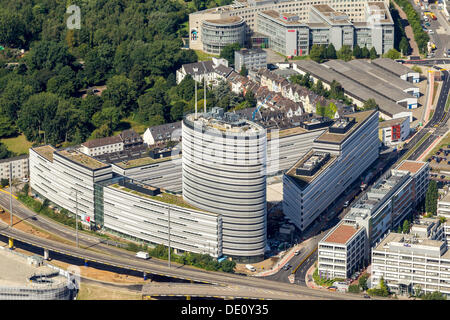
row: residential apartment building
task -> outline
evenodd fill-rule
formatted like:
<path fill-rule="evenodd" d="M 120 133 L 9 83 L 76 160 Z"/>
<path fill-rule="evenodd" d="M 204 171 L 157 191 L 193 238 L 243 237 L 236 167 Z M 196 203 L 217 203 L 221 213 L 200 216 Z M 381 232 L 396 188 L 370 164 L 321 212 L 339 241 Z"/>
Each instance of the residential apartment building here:
<path fill-rule="evenodd" d="M 232 67 L 228 67 L 228 61 L 225 59 L 213 57 L 212 60 L 195 62 L 196 63 L 185 64 L 181 66 L 181 68 L 176 71 L 176 75 L 177 83 L 178 84 L 183 80 L 186 75 L 190 75 L 196 82 L 203 83 L 206 81 L 207 85 L 215 86 L 221 81 L 225 81 L 229 74 L 234 71 Z"/>
<path fill-rule="evenodd" d="M 450 252 L 448 251 L 446 242 L 441 240 L 431 240 L 426 237 L 422 237 L 411 234 L 400 234 L 392 232 L 374 247 L 372 251 L 372 284 L 378 284 L 382 276 L 391 292 L 395 292 L 399 294 L 406 294 L 422 292 L 429 293 L 438 291 L 450 297 Z"/>
<path fill-rule="evenodd" d="M 343 118 L 336 120 L 325 132 L 315 139 L 311 150 L 296 162 L 283 176 L 283 212 L 302 232 L 317 219 L 321 213 L 325 210 L 378 158 L 380 145 L 377 134 L 378 126 L 378 111 L 371 110 L 347 115 Z M 331 184 L 333 188 L 329 188 Z"/>
<path fill-rule="evenodd" d="M 147 128 L 143 135 L 143 141 L 149 146 L 159 145 L 163 145 L 170 141 L 177 142 L 181 142 L 181 121 L 176 121 L 178 122 L 169 123 L 155 126 Z"/>
<path fill-rule="evenodd" d="M 81 144 L 80 151 L 89 156 L 100 156 L 106 154 L 115 153 L 119 153 L 125 150 L 135 148 L 143 145 L 143 138 L 132 129 L 122 131 L 119 135 L 89 140 Z"/>
<path fill-rule="evenodd" d="M 265 51 L 260 48 L 254 49 L 243 49 L 234 52 L 234 56 L 235 70 L 240 72 L 243 66 L 245 66 L 247 70 L 256 69 L 256 70 L 267 67 L 267 55 L 266 51 Z"/>
<path fill-rule="evenodd" d="M 318 271 L 320 277 L 329 279 L 340 278 L 345 279 L 350 278 L 355 271 L 359 270 L 363 267 L 364 259 L 368 250 L 367 245 L 366 233 L 363 227 L 358 225 L 343 223 L 339 223 L 318 243 Z"/>
<path fill-rule="evenodd" d="M 388 120 L 383 121 L 379 123 L 379 139 L 385 146 L 389 146 L 397 144 L 407 139 L 410 133 L 410 126 L 409 117 L 404 117 Z"/>
<path fill-rule="evenodd" d="M 118 152 L 123 151 L 124 145 L 120 137 L 118 135 L 116 136 L 106 137 L 97 139 L 89 140 L 81 144 L 80 151 L 90 156 L 96 156 L 108 153 Z"/>
<path fill-rule="evenodd" d="M 19 156 L 0 160 L 0 179 L 10 179 L 10 167 L 12 174 L 12 179 L 25 179 L 29 177 L 29 158 L 27 154 Z"/>

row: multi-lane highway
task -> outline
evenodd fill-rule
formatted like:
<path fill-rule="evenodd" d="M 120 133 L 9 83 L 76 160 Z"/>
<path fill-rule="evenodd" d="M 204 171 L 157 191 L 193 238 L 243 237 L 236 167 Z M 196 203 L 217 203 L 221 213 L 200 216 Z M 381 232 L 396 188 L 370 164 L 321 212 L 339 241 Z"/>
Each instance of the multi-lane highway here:
<path fill-rule="evenodd" d="M 342 299 L 347 300 L 360 299 L 360 296 L 351 294 L 336 294 L 331 292 L 321 291 L 289 284 L 281 283 L 255 277 L 251 277 L 201 270 L 194 268 L 174 264 L 172 268 L 157 263 L 152 259 L 148 261 L 139 260 L 130 256 L 126 258 L 115 255 L 113 256 L 106 254 L 80 248 L 55 241 L 42 238 L 32 235 L 10 227 L 2 222 L 0 225 L 0 234 L 4 236 L 13 238 L 34 246 L 42 248 L 62 254 L 92 261 L 101 264 L 109 265 L 131 270 L 141 271 L 150 274 L 157 274 L 176 278 L 180 278 L 219 285 L 226 286 L 239 286 L 248 290 L 252 288 L 260 290 L 269 290 L 272 292 L 280 292 L 280 298 L 284 297 L 287 292 L 291 295 L 295 295 L 297 299 Z M 238 291 L 236 295 L 242 296 Z"/>

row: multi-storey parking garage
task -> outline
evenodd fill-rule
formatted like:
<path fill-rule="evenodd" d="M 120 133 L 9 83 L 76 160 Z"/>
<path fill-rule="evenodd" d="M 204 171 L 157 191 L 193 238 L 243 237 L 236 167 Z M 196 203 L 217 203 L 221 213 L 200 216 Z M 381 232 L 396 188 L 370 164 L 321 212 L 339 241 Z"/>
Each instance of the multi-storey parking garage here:
<path fill-rule="evenodd" d="M 203 34 L 203 51 L 214 54 L 219 54 L 224 47 L 229 44 L 238 43 L 242 46 L 245 41 L 245 32 L 246 28 L 244 20 L 239 17 L 231 17 L 231 18 L 212 20 L 207 20 L 203 21 L 201 30 Z"/>
<path fill-rule="evenodd" d="M 185 117 L 182 128 L 183 132 L 183 196 L 185 201 L 201 209 L 220 214 L 223 222 L 223 254 L 244 261 L 257 261 L 264 257 L 266 238 L 266 176 L 265 172 L 266 150 L 266 134 L 264 128 L 250 121 L 239 119 L 237 115 L 223 112 L 222 108 L 213 108 L 211 113 L 203 113 L 198 116 L 191 114 Z"/>

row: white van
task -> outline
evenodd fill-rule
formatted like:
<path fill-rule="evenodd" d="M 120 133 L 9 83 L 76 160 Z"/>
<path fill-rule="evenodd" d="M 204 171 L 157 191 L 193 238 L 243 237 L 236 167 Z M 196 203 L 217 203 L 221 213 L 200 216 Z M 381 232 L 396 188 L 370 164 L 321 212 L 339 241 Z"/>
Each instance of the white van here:
<path fill-rule="evenodd" d="M 137 252 L 136 255 L 137 258 L 145 259 L 149 259 L 149 257 L 150 257 L 148 252 L 140 251 L 141 252 Z"/>
<path fill-rule="evenodd" d="M 249 264 L 248 265 L 247 263 L 246 268 L 252 272 L 255 272 L 256 270 L 257 269 L 253 266 Z"/>

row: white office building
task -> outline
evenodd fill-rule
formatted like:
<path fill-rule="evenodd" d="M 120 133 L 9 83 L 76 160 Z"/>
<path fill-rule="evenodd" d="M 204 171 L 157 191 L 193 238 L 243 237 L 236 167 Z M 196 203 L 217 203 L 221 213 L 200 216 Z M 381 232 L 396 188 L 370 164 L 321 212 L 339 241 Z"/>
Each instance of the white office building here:
<path fill-rule="evenodd" d="M 184 202 L 182 197 L 160 191 L 159 189 L 127 178 L 121 178 L 102 187 L 104 209 L 104 227 L 127 237 L 131 237 L 140 241 L 145 241 L 153 245 L 161 244 L 169 247 L 169 238 L 171 247 L 180 253 L 185 251 L 211 255 L 219 258 L 222 254 L 222 223 L 220 215 L 198 209 Z"/>
<path fill-rule="evenodd" d="M 345 223 L 339 223 L 318 243 L 318 271 L 321 278 L 333 279 L 338 278 L 345 279 L 350 278 L 353 273 L 363 267 L 364 260 L 368 248 L 366 234 L 364 227 L 358 225 Z"/>
<path fill-rule="evenodd" d="M 12 179 L 24 179 L 28 178 L 29 174 L 29 162 L 28 155 L 23 155 L 15 157 L 0 160 L 0 179 L 10 179 L 10 168 L 11 166 Z"/>
<path fill-rule="evenodd" d="M 351 114 L 339 119 L 314 141 L 312 149 L 292 166 L 283 177 L 283 212 L 302 232 L 310 225 L 378 158 L 380 144 L 378 138 L 378 111 L 371 110 Z"/>
<path fill-rule="evenodd" d="M 446 242 L 441 240 L 431 240 L 426 237 L 422 237 L 410 234 L 389 233 L 372 251 L 372 284 L 377 285 L 382 276 L 391 292 L 395 292 L 399 294 L 407 294 L 420 292 L 430 293 L 438 291 L 450 297 L 450 252 L 448 251 Z"/>
<path fill-rule="evenodd" d="M 40 147 L 30 148 L 30 184 L 32 193 L 43 199 L 47 199 L 60 208 L 64 208 L 73 213 L 77 211 L 82 223 L 91 224 L 95 224 L 97 219 L 94 197 L 94 185 L 98 182 L 112 178 L 112 172 L 111 165 L 101 162 L 75 149 L 71 149 L 57 150 L 48 144 Z"/>
<path fill-rule="evenodd" d="M 266 245 L 266 174 L 265 170 L 266 160 L 266 133 L 263 127 L 250 121 L 240 119 L 238 115 L 231 113 L 226 113 L 220 108 L 213 108 L 210 113 L 191 114 L 186 116 L 182 124 L 183 136 L 182 150 L 183 172 L 183 197 L 186 202 L 198 208 L 221 215 L 223 226 L 223 254 L 244 261 L 257 261 L 263 259 Z"/>

